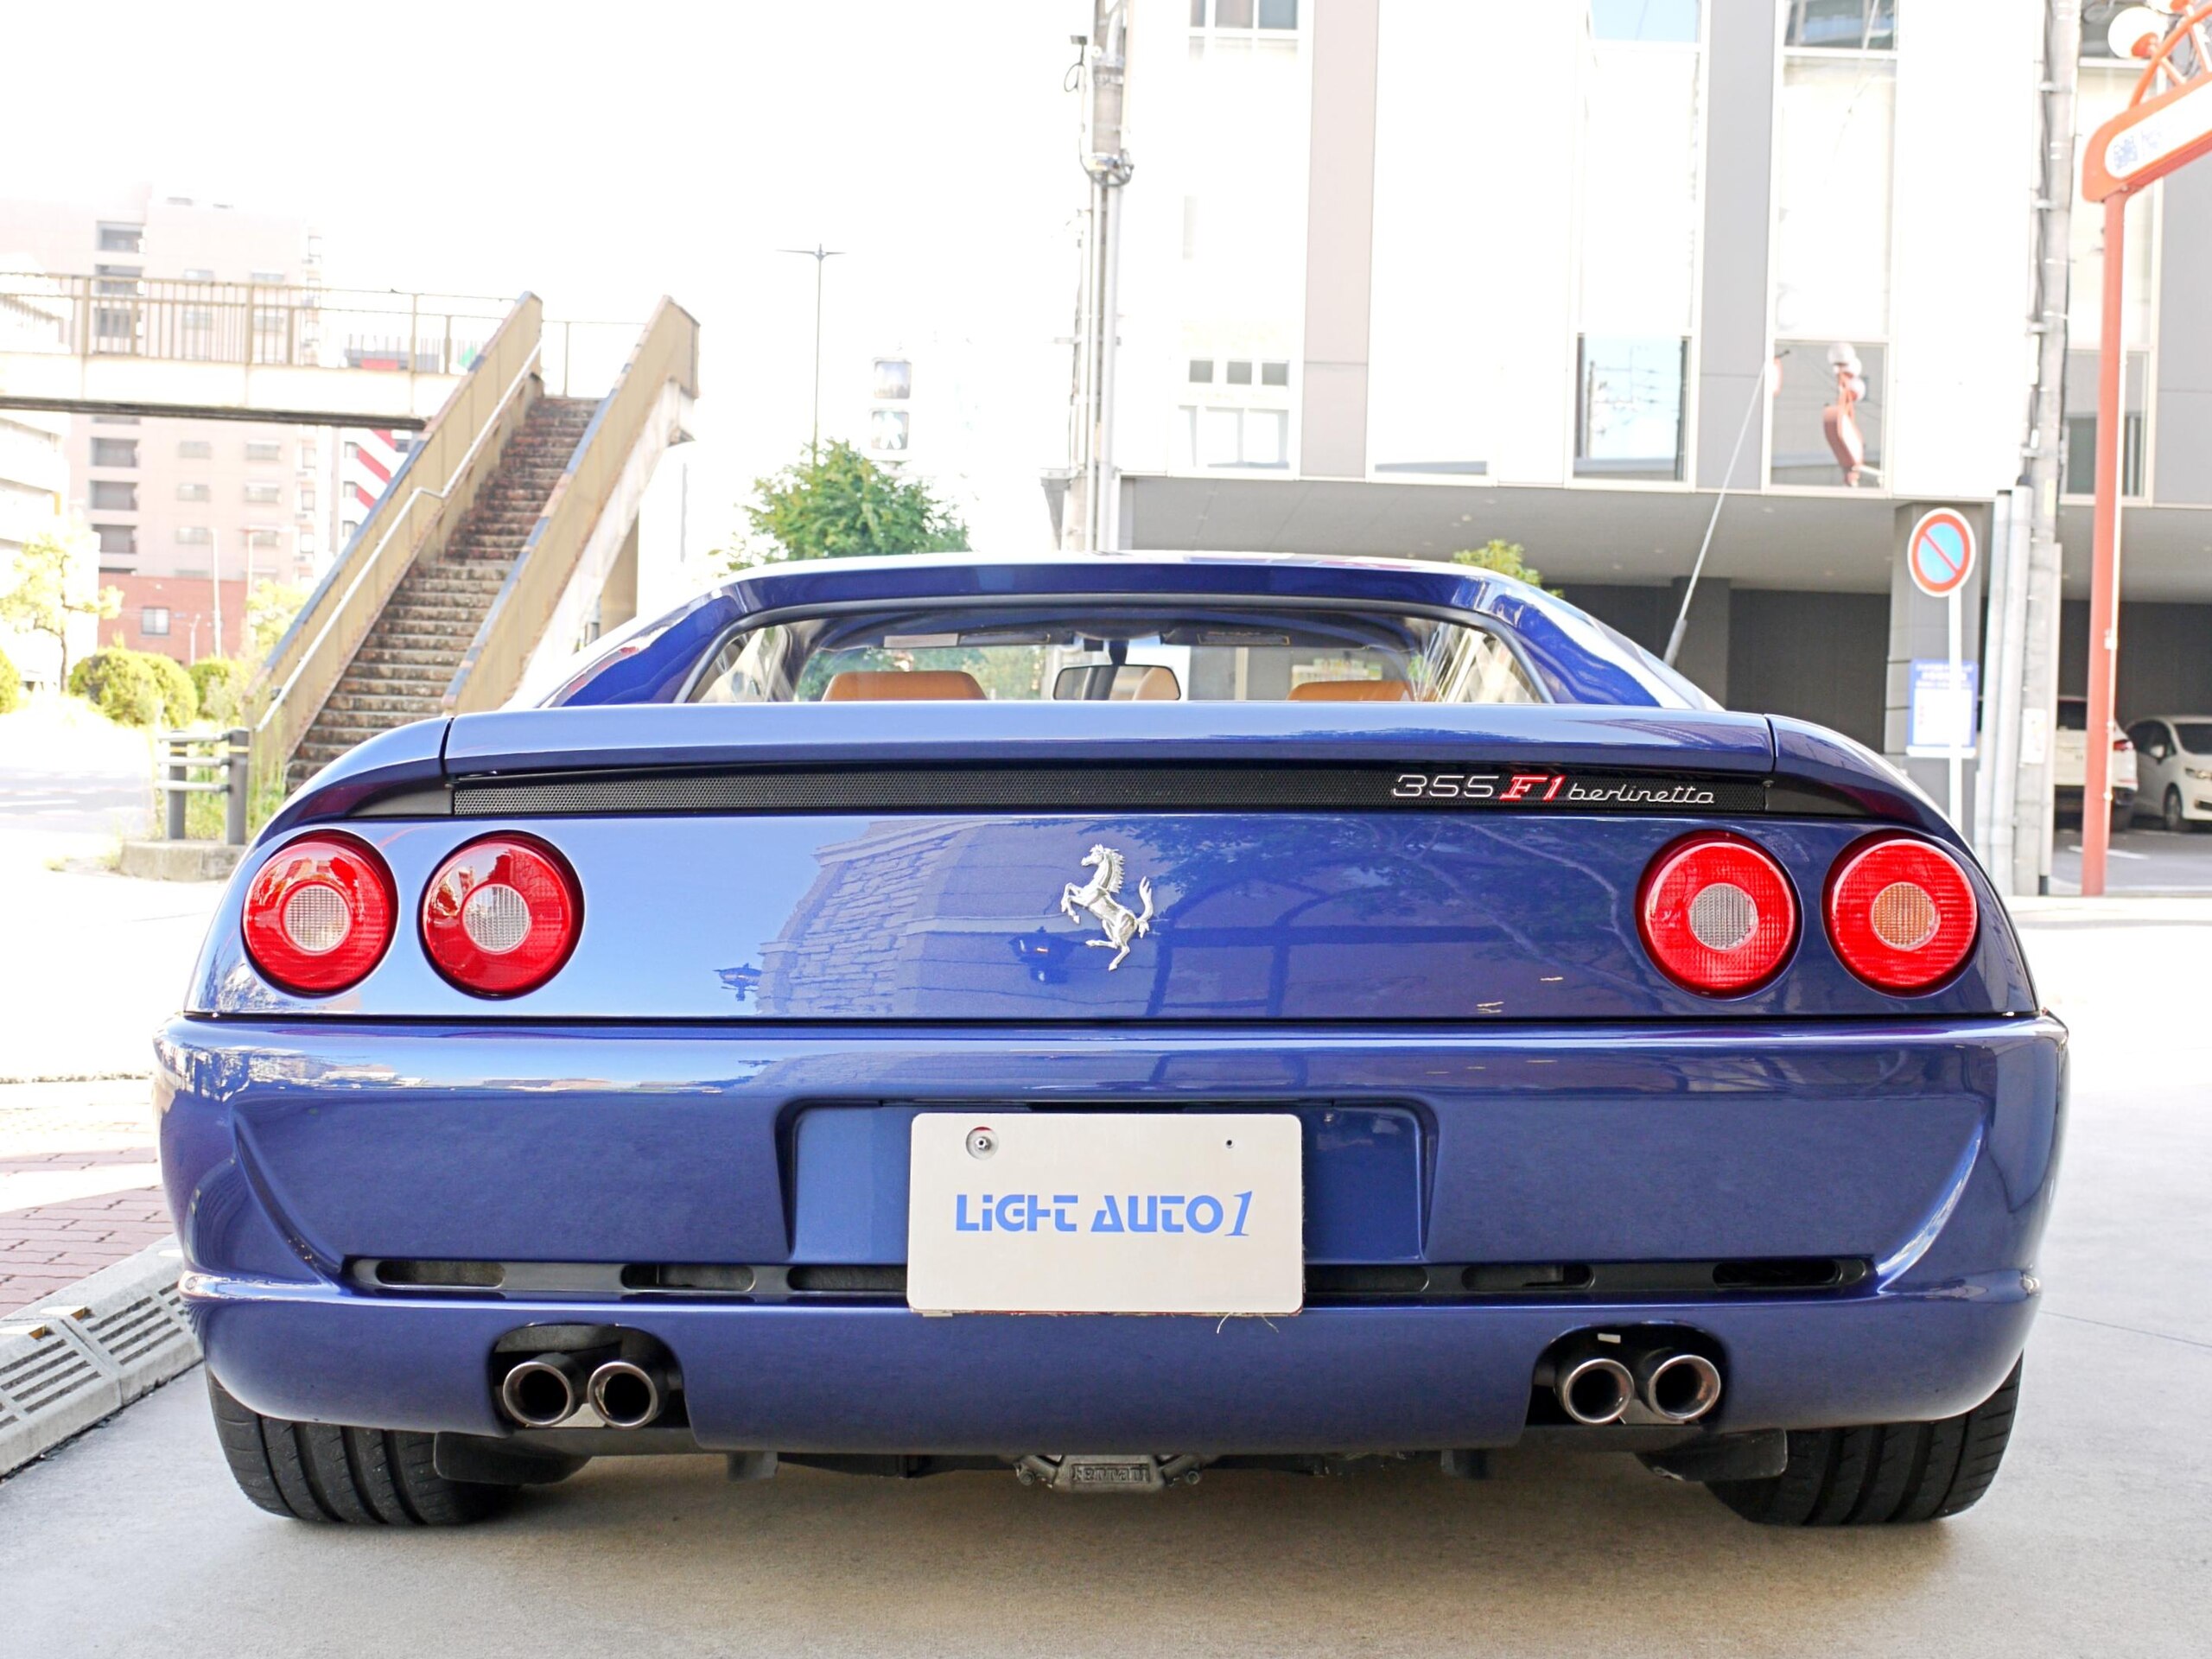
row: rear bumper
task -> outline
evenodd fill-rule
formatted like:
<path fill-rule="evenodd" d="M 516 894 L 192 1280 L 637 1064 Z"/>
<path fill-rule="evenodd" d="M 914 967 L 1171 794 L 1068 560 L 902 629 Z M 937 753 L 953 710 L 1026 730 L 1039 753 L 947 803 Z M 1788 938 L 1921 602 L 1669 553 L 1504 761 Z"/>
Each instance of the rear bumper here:
<path fill-rule="evenodd" d="M 995 1452 L 1141 1446 L 1211 1453 L 1506 1445 L 1522 1433 L 1536 1360 L 1562 1334 L 1595 1325 L 1682 1322 L 1708 1334 L 1725 1355 L 1728 1389 L 1715 1426 L 1738 1430 L 1929 1419 L 1967 1408 L 1994 1389 L 2024 1344 L 2035 1301 L 2031 1269 L 2055 1173 L 2063 1090 L 2063 1030 L 2044 1018 L 1965 1021 L 1459 1030 L 879 1030 L 407 1027 L 321 1021 L 177 1020 L 161 1037 L 163 1166 L 190 1266 L 185 1289 L 214 1370 L 245 1403 L 276 1416 L 430 1430 L 499 1433 L 487 1381 L 493 1343 L 517 1326 L 552 1322 L 616 1323 L 654 1335 L 675 1355 L 700 1444 L 726 1449 Z M 1308 1258 L 1517 1263 L 1843 1255 L 1875 1264 L 1860 1286 L 1828 1293 L 1715 1292 L 1623 1300 L 1568 1294 L 1325 1305 L 1280 1321 L 917 1316 L 897 1306 L 639 1294 L 592 1300 L 362 1290 L 346 1273 L 363 1256 L 541 1262 L 783 1263 L 870 1259 L 868 1230 L 817 1223 L 901 1209 L 888 1166 L 855 1163 L 799 1177 L 796 1125 L 808 1109 L 985 1099 L 1043 1106 L 1388 1103 L 1421 1125 L 1414 1180 L 1360 1189 L 1389 1224 L 1308 1236 Z"/>

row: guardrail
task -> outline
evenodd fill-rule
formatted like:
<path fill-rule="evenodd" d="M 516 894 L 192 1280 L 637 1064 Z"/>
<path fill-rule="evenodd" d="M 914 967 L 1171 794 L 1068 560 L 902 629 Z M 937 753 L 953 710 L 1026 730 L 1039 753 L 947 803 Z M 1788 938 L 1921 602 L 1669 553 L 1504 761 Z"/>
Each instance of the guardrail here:
<path fill-rule="evenodd" d="M 543 320 L 541 302 L 526 293 L 484 346 L 467 378 L 453 391 L 353 540 L 275 648 L 255 681 L 261 711 L 253 728 L 257 771 L 279 769 L 288 761 L 397 587 L 420 556 L 435 556 L 493 470 L 506 437 L 526 412 L 539 360 Z"/>
<path fill-rule="evenodd" d="M 0 306 L 10 317 L 9 348 L 85 357 L 121 356 L 214 364 L 340 368 L 459 376 L 473 368 L 512 308 L 508 301 L 474 296 L 334 289 L 312 285 L 199 281 L 116 275 L 0 273 Z"/>
<path fill-rule="evenodd" d="M 611 498 L 626 464 L 659 404 L 664 387 L 672 381 L 690 395 L 697 395 L 698 322 L 671 300 L 664 296 L 543 511 L 443 696 L 450 712 L 463 713 L 498 708 L 514 692 Z"/>
<path fill-rule="evenodd" d="M 219 732 L 164 731 L 156 734 L 155 742 L 163 753 L 163 776 L 156 785 L 165 798 L 164 829 L 167 840 L 186 841 L 188 796 L 195 792 L 222 793 L 226 798 L 226 844 L 242 847 L 246 843 L 251 732 L 242 726 Z M 193 779 L 190 772 L 208 772 L 218 774 L 210 779 Z"/>

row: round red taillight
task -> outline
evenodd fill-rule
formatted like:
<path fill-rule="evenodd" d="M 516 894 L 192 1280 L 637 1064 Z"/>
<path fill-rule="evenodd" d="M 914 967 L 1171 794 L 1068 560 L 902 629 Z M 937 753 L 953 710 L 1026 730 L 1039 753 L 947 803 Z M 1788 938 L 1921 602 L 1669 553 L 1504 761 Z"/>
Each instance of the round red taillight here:
<path fill-rule="evenodd" d="M 1797 912 L 1792 887 L 1778 863 L 1754 842 L 1718 831 L 1679 842 L 1663 851 L 1647 871 L 1638 900 L 1638 922 L 1644 945 L 1656 964 L 1677 983 L 1700 995 L 1718 995 L 1747 992 L 1767 982 L 1783 965 L 1796 937 Z"/>
<path fill-rule="evenodd" d="M 245 949 L 255 967 L 271 982 L 298 994 L 327 995 L 345 989 L 362 980 L 380 960 L 393 935 L 397 897 L 383 858 L 365 844 L 348 836 L 318 832 L 288 843 L 270 856 L 256 874 L 247 892 L 241 921 Z"/>
<path fill-rule="evenodd" d="M 448 979 L 465 991 L 487 996 L 517 995 L 543 985 L 565 963 L 577 940 L 582 917 L 581 894 L 573 872 L 557 852 L 542 842 L 518 836 L 493 836 L 468 843 L 439 865 L 425 892 L 420 917 L 423 944 L 433 963 Z"/>
<path fill-rule="evenodd" d="M 1955 860 L 1931 843 L 1902 836 L 1882 836 L 1861 841 L 1840 859 L 1829 881 L 1826 906 L 1828 935 L 1839 956 L 1855 975 L 1875 988 L 1914 995 L 1933 989 L 1953 976 L 1972 951 L 1978 931 L 1978 906 L 1970 881 Z"/>

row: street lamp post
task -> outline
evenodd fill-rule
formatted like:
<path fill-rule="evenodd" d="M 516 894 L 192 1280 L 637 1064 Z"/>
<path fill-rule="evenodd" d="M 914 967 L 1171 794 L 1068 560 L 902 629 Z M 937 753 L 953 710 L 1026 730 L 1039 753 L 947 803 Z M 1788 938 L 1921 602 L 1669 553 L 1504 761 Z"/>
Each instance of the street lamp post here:
<path fill-rule="evenodd" d="M 782 249 L 783 252 L 807 257 L 813 258 L 817 268 L 815 302 L 814 356 L 810 460 L 818 461 L 823 286 L 823 270 L 828 257 L 837 257 L 846 251 L 827 249 L 818 242 L 814 248 Z"/>
<path fill-rule="evenodd" d="M 2212 0 L 2204 0 L 2179 17 L 2146 7 L 2130 8 L 2112 20 L 2109 38 L 2116 54 L 2149 60 L 2126 109 L 2101 126 L 2088 142 L 2083 172 L 2083 195 L 2105 208 L 2094 524 L 2081 889 L 2083 897 L 2101 896 L 2105 889 L 2110 828 L 2110 733 L 2115 704 L 2120 556 L 2119 506 L 2121 484 L 2125 212 L 2129 197 L 2212 149 Z"/>

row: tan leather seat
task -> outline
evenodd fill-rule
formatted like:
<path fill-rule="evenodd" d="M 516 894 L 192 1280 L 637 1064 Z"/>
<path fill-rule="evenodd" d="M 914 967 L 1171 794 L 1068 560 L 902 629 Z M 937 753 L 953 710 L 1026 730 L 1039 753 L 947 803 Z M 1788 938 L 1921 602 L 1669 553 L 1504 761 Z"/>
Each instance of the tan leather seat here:
<path fill-rule="evenodd" d="M 865 701 L 985 701 L 985 694 L 975 676 L 962 671 L 844 671 L 833 676 L 823 692 L 823 702 Z"/>
<path fill-rule="evenodd" d="M 1405 681 L 1356 679 L 1313 681 L 1294 686 L 1289 693 L 1289 701 L 1397 702 L 1413 701 L 1411 684 Z"/>
<path fill-rule="evenodd" d="M 1144 666 L 1135 678 L 1132 689 L 1124 696 L 1118 676 L 1116 686 L 1116 700 L 1145 701 L 1156 700 L 1180 700 L 1180 683 L 1172 670 L 1163 666 Z"/>

